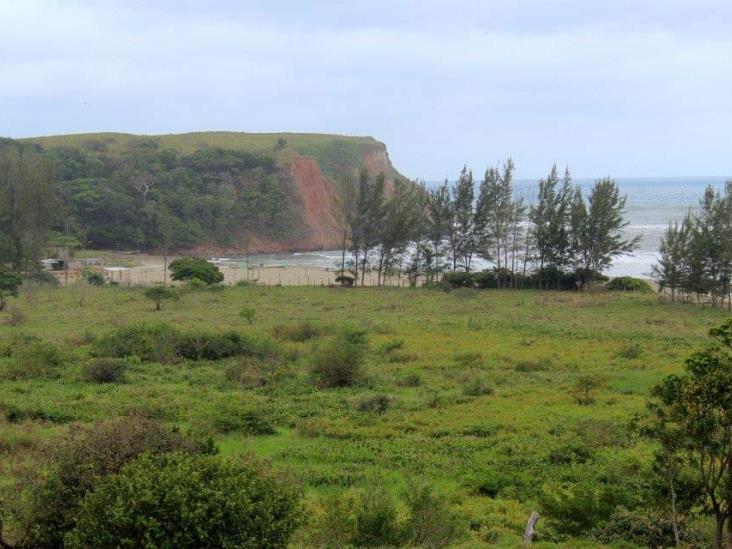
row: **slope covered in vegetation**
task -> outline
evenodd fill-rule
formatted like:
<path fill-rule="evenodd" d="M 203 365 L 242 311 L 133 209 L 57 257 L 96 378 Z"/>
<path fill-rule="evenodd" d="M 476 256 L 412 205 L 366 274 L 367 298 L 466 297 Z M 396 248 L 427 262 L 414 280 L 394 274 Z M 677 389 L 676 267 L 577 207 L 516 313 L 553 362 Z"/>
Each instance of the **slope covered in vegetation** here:
<path fill-rule="evenodd" d="M 364 166 L 375 173 L 383 171 L 389 178 L 398 176 L 388 159 L 384 145 L 371 138 L 307 134 L 249 134 L 229 132 L 201 132 L 177 135 L 147 136 L 113 133 L 52 136 L 21 140 L 39 148 L 42 154 L 52 159 L 62 205 L 54 224 L 59 231 L 74 236 L 88 247 L 118 249 L 231 250 L 272 251 L 332 248 L 339 243 L 338 212 L 338 193 L 340 180 Z"/>

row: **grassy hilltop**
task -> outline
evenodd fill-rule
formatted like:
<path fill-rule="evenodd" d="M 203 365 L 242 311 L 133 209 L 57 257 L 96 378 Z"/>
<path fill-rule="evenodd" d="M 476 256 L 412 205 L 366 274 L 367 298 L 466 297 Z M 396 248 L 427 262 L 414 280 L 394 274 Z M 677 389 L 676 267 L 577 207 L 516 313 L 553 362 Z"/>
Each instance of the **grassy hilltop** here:
<path fill-rule="evenodd" d="M 309 133 L 252 133 L 221 131 L 179 133 L 177 134 L 145 135 L 111 132 L 75 134 L 34 137 L 22 140 L 37 143 L 48 149 L 68 147 L 84 150 L 102 146 L 111 153 L 119 154 L 147 140 L 157 142 L 161 148 L 172 149 L 183 155 L 191 154 L 202 149 L 216 148 L 277 156 L 280 160 L 286 160 L 295 155 L 311 157 L 317 161 L 323 173 L 335 180 L 362 166 L 364 156 L 385 149 L 384 144 L 369 136 L 351 136 Z M 400 174 L 391 166 L 389 176 L 394 177 Z M 277 143 L 285 140 L 285 146 L 280 148 Z"/>
<path fill-rule="evenodd" d="M 643 413 L 649 389 L 665 375 L 680 371 L 684 357 L 703 343 L 707 329 L 725 319 L 723 311 L 660 303 L 654 295 L 520 291 L 461 291 L 255 287 L 189 292 L 157 313 L 141 289 L 116 287 L 27 290 L 16 303 L 26 318 L 17 325 L 0 324 L 0 339 L 6 347 L 26 333 L 57 346 L 64 359 L 51 376 L 11 376 L 14 358 L 0 358 L 0 483 L 7 489 L 14 482 L 41 474 L 45 447 L 65 437 L 75 422 L 88 423 L 133 413 L 143 414 L 185 431 L 212 435 L 225 456 L 253 452 L 290 471 L 305 489 L 307 514 L 314 522 L 326 511 L 328 496 L 346 497 L 370 486 L 380 485 L 396 496 L 414 479 L 428 480 L 466 520 L 463 547 L 516 546 L 530 511 L 546 507 L 547 497 L 591 478 L 611 491 L 633 497 L 649 476 L 651 446 L 630 427 L 634 415 Z M 130 358 L 124 383 L 95 384 L 81 377 L 96 340 L 118 327 L 154 321 L 166 322 L 180 330 L 219 332 L 232 329 L 278 350 L 279 360 L 235 358 L 161 363 Z M 314 348 L 321 346 L 345 323 L 365 329 L 368 340 L 364 377 L 353 387 L 319 388 L 309 375 Z M 551 517 L 544 515 L 538 526 L 540 540 L 558 535 Z M 299 545 L 318 524 L 310 521 L 298 534 Z M 252 325 L 239 315 L 244 306 L 255 311 Z M 593 379 L 594 388 L 586 389 L 581 380 Z"/>

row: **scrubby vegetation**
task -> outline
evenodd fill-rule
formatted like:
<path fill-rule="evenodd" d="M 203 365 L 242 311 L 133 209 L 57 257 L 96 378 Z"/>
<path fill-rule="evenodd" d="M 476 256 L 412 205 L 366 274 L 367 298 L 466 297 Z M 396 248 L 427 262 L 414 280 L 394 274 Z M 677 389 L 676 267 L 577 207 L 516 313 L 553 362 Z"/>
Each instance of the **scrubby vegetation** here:
<path fill-rule="evenodd" d="M 596 546 L 622 542 L 645 546 L 670 546 L 678 539 L 708 547 L 715 535 L 711 496 L 723 498 L 722 485 L 704 487 L 694 466 L 698 448 L 714 448 L 701 439 L 677 392 L 702 399 L 727 392 L 713 389 L 727 384 L 730 332 L 721 310 L 665 303 L 647 292 L 472 291 L 469 296 L 428 287 L 408 290 L 234 287 L 211 292 L 184 293 L 155 314 L 143 288 L 87 287 L 86 306 L 78 306 L 73 288 L 36 287 L 33 301 L 21 304 L 28 318 L 20 327 L 0 322 L 0 503 L 3 542 L 15 546 L 104 546 L 112 535 L 138 542 L 140 531 L 129 525 L 144 522 L 147 536 L 183 544 L 239 545 L 254 525 L 276 547 L 416 546 L 445 547 L 517 546 L 532 510 L 540 513 L 535 541 L 547 546 Z M 726 441 L 726 416 L 716 413 L 711 438 Z M 233 504 L 217 519 L 209 512 L 223 495 Z M 241 321 L 242 303 L 257 311 L 256 323 Z M 165 512 L 176 531 L 160 531 L 157 512 Z M 212 517 L 193 532 L 195 510 Z M 683 444 L 667 435 L 683 428 Z M 251 504 L 263 513 L 239 514 Z M 201 488 L 212 497 L 198 500 Z"/>

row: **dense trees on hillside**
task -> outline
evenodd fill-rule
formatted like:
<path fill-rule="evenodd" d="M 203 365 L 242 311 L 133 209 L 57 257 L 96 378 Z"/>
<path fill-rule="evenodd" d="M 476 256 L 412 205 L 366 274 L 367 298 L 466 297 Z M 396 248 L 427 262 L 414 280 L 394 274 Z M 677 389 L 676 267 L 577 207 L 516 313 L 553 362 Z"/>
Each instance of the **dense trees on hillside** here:
<path fill-rule="evenodd" d="M 42 256 L 51 229 L 64 239 L 93 248 L 173 250 L 207 244 L 226 246 L 240 243 L 252 235 L 276 238 L 288 236 L 299 224 L 298 209 L 289 191 L 290 176 L 278 167 L 274 158 L 266 155 L 218 149 L 203 149 L 187 155 L 161 148 L 156 139 L 139 139 L 120 150 L 109 150 L 110 142 L 98 140 L 87 143 L 84 147 L 57 147 L 46 150 L 10 140 L 0 140 L 0 262 L 28 271 Z"/>
<path fill-rule="evenodd" d="M 668 289 L 673 300 L 681 297 L 688 299 L 695 295 L 698 301 L 708 297 L 714 305 L 732 306 L 732 181 L 726 183 L 724 195 L 716 191 L 711 186 L 707 188 L 701 201 L 699 211 L 688 213 L 681 224 L 676 223 L 669 226 L 662 240 L 659 263 L 654 267 L 661 289 Z"/>
<path fill-rule="evenodd" d="M 586 200 L 578 186 L 574 185 L 568 169 L 561 178 L 555 165 L 540 183 L 536 200 L 530 207 L 515 195 L 513 183 L 514 164 L 510 159 L 501 165 L 489 168 L 477 186 L 469 169 L 465 167 L 453 184 L 446 182 L 432 190 L 398 181 L 386 186 L 383 174 L 374 178 L 367 172 L 362 170 L 357 183 L 349 179 L 343 185 L 344 254 L 349 241 L 356 281 L 363 284 L 366 270 L 375 270 L 379 284 L 387 274 L 408 275 L 411 282 L 422 275 L 428 283 L 435 283 L 445 271 L 471 273 L 477 257 L 493 264 L 491 275 L 496 286 L 514 287 L 531 285 L 545 288 L 574 287 L 597 278 L 616 256 L 630 252 L 636 247 L 637 240 L 623 238 L 625 200 L 614 181 L 608 178 L 597 180 Z M 468 285 L 471 277 L 460 275 L 459 279 Z"/>
<path fill-rule="evenodd" d="M 49 231 L 53 222 L 59 220 L 58 206 L 53 188 L 52 163 L 30 147 L 19 145 L 9 140 L 0 140 L 0 266 L 7 265 L 16 270 L 26 270 L 38 263 L 43 256 Z"/>

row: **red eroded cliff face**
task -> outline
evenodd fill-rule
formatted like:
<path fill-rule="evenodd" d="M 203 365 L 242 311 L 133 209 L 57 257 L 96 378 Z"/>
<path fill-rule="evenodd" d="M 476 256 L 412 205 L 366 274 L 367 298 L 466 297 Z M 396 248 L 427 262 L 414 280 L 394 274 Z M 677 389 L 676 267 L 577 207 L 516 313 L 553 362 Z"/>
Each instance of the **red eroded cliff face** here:
<path fill-rule="evenodd" d="M 290 237 L 282 239 L 271 239 L 264 237 L 250 236 L 247 248 L 249 253 L 264 253 L 295 252 L 338 249 L 342 244 L 342 230 L 338 217 L 340 207 L 338 193 L 333 183 L 322 174 L 316 160 L 312 158 L 295 156 L 289 165 L 289 172 L 294 208 L 299 216 L 300 227 Z M 226 250 L 220 249 L 215 252 L 220 253 L 245 250 Z M 207 253 L 213 253 L 212 249 L 207 247 Z"/>
<path fill-rule="evenodd" d="M 343 229 L 340 220 L 340 202 L 338 190 L 334 182 L 323 174 L 316 158 L 294 155 L 281 169 L 286 170 L 289 190 L 289 195 L 298 226 L 288 238 L 272 238 L 256 235 L 256 229 L 249 235 L 247 243 L 231 248 L 223 248 L 209 245 L 196 247 L 188 252 L 197 255 L 218 255 L 247 253 L 281 253 L 339 249 L 342 245 Z M 390 188 L 390 182 L 399 175 L 391 164 L 385 147 L 380 143 L 361 148 L 362 165 L 373 175 L 382 172 L 387 175 L 387 194 Z M 352 173 L 357 176 L 358 168 Z"/>

